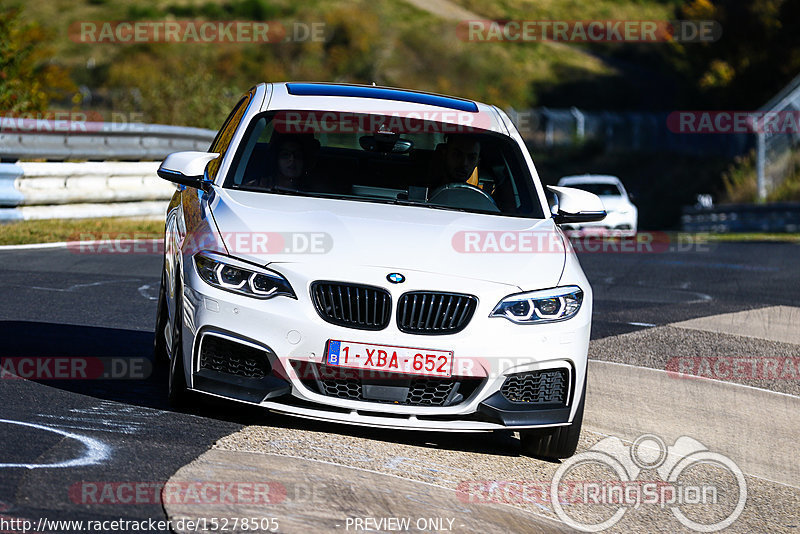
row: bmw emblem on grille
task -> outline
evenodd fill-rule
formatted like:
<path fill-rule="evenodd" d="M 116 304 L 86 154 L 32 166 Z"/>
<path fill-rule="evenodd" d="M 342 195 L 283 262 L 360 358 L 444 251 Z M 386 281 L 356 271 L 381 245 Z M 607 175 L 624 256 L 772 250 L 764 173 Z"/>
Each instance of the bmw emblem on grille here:
<path fill-rule="evenodd" d="M 391 273 L 387 275 L 387 280 L 392 283 L 398 284 L 404 282 L 405 280 L 405 276 L 399 273 Z"/>

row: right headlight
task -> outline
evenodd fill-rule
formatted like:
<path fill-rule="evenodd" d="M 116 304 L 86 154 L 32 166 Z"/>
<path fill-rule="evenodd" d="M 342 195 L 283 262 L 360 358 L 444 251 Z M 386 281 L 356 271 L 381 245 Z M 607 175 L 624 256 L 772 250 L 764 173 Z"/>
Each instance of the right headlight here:
<path fill-rule="evenodd" d="M 565 286 L 549 289 L 520 293 L 507 296 L 491 312 L 490 317 L 503 317 L 513 322 L 521 324 L 535 324 L 567 320 L 575 316 L 578 312 L 581 306 L 583 298 L 583 291 L 577 286 Z"/>
<path fill-rule="evenodd" d="M 287 280 L 279 273 L 219 254 L 204 251 L 195 254 L 194 261 L 197 273 L 205 282 L 217 288 L 255 298 L 266 299 L 281 295 L 296 298 L 294 291 Z"/>

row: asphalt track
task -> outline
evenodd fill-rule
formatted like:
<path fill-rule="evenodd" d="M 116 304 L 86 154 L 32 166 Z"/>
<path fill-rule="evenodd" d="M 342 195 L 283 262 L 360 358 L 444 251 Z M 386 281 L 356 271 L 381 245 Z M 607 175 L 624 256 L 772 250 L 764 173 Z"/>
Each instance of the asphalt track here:
<path fill-rule="evenodd" d="M 242 445 L 233 437 L 248 429 L 265 442 L 301 436 L 306 449 L 295 445 L 288 456 L 308 456 L 322 446 L 312 441 L 328 435 L 343 447 L 358 447 L 349 438 L 403 449 L 392 453 L 372 451 L 372 457 L 406 458 L 404 467 L 415 464 L 424 477 L 398 471 L 407 478 L 430 482 L 431 465 L 451 457 L 454 462 L 462 449 L 507 466 L 506 478 L 513 477 L 513 466 L 521 463 L 552 478 L 553 464 L 519 457 L 518 441 L 511 435 L 481 435 L 466 441 L 458 435 L 441 437 L 428 434 L 379 432 L 268 415 L 260 411 L 227 404 L 208 406 L 199 414 L 170 412 L 165 401 L 165 375 L 149 366 L 160 258 L 150 254 L 78 254 L 65 248 L 0 250 L 0 327 L 4 357 L 116 358 L 130 362 L 120 370 L 134 376 L 124 380 L 0 380 L 2 440 L 0 444 L 0 519 L 150 519 L 167 519 L 164 507 L 157 497 L 140 499 L 136 504 L 94 503 L 91 484 L 136 482 L 157 487 L 220 440 L 224 449 Z M 772 306 L 796 306 L 800 299 L 800 246 L 780 243 L 679 244 L 658 253 L 581 253 L 581 263 L 596 292 L 591 357 L 613 360 L 616 344 L 628 334 L 644 336 L 680 321 Z M 797 531 L 796 496 L 789 488 L 780 503 L 766 502 L 757 512 L 768 518 L 789 506 L 788 519 L 774 526 L 776 530 Z M 589 442 L 598 441 L 598 436 L 586 433 Z M 651 359 L 638 364 L 656 367 Z M 498 467 L 490 461 L 487 473 Z M 644 522 L 647 531 L 656 524 Z"/>

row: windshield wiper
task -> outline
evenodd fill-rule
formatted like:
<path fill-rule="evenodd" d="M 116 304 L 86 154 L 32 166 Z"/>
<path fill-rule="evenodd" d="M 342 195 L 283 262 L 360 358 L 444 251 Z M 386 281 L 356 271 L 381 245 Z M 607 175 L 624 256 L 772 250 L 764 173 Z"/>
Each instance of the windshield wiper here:
<path fill-rule="evenodd" d="M 473 211 L 462 208 L 433 204 L 423 201 L 417 201 L 405 199 L 375 198 L 368 198 L 338 193 L 318 192 L 312 192 L 289 189 L 277 187 L 268 188 L 248 186 L 236 186 L 237 190 L 298 196 L 313 198 L 327 198 L 386 204 L 430 208 L 440 210 L 453 211 L 457 211 L 465 213 L 478 213 L 497 214 L 492 212 Z"/>
<path fill-rule="evenodd" d="M 428 208 L 452 211 L 456 211 L 472 213 L 467 209 L 450 206 L 444 206 L 435 204 L 431 204 L 425 201 L 416 201 L 405 199 L 396 199 L 392 200 L 387 200 L 388 203 L 399 205 L 409 206 L 424 207 Z"/>

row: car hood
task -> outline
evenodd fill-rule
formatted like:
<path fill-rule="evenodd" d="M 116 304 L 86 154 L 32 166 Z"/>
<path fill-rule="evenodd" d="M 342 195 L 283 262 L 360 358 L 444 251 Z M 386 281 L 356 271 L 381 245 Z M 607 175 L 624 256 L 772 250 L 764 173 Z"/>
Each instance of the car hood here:
<path fill-rule="evenodd" d="M 477 214 L 412 206 L 216 189 L 210 205 L 213 216 L 229 254 L 262 265 L 281 263 L 311 263 L 336 267 L 338 272 L 344 265 L 386 268 L 388 272 L 409 270 L 434 273 L 512 285 L 524 290 L 556 286 L 565 266 L 564 238 L 551 219 L 530 219 Z"/>

